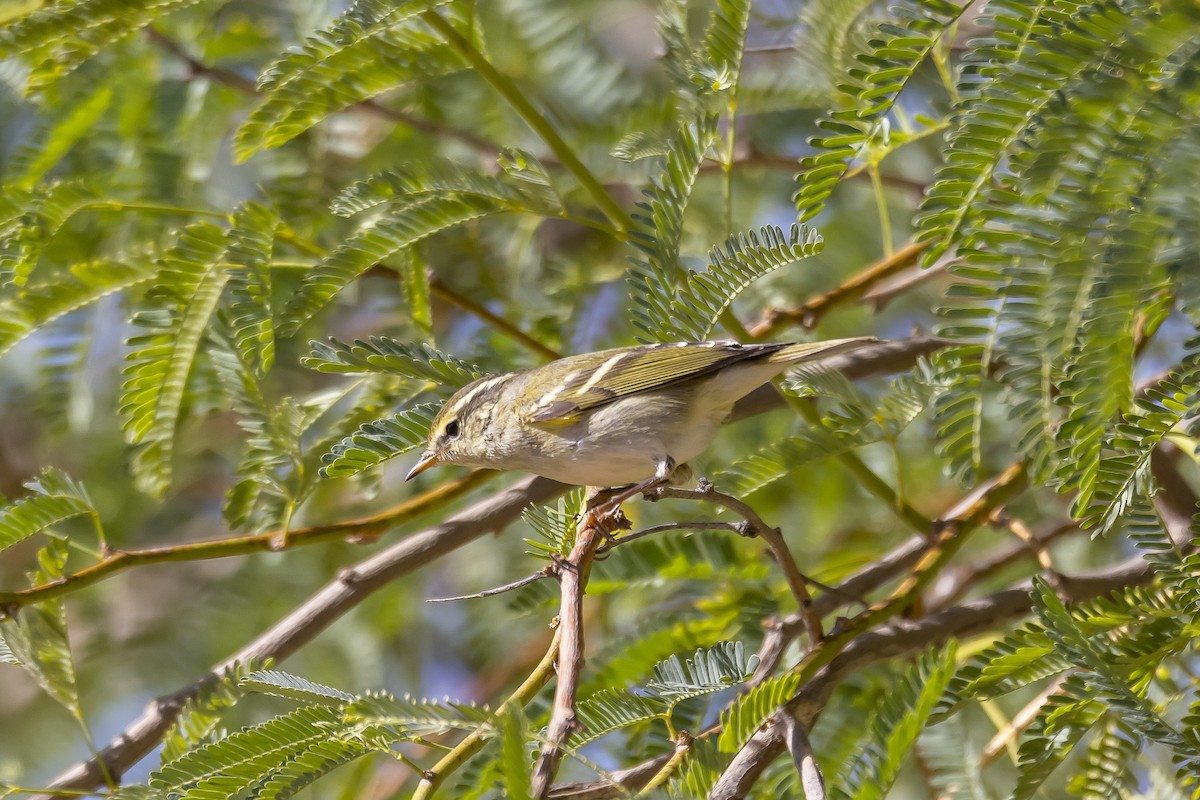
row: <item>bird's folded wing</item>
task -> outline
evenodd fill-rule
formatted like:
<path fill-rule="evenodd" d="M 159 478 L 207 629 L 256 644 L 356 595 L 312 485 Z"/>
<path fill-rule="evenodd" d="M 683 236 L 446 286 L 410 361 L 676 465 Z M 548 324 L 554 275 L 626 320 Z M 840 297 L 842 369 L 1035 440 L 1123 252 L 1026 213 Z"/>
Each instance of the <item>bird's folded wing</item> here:
<path fill-rule="evenodd" d="M 722 342 L 652 345 L 616 350 L 607 358 L 593 360 L 574 372 L 568 372 L 563 382 L 536 399 L 526 415 L 527 421 L 542 423 L 562 423 L 571 421 L 582 412 L 626 396 L 675 384 L 713 372 L 743 359 L 766 356 L 788 345 L 784 344 L 742 344 Z"/>

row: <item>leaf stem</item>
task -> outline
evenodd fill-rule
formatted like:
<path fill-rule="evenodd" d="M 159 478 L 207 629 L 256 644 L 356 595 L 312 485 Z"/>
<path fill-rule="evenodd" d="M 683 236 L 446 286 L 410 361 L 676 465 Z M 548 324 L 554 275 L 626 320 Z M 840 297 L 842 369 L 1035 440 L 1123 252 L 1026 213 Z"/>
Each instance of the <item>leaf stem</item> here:
<path fill-rule="evenodd" d="M 420 16 L 445 39 L 513 108 L 526 123 L 546 144 L 561 162 L 576 178 L 608 219 L 622 231 L 630 230 L 633 224 L 631 218 L 615 201 L 599 181 L 582 162 L 558 132 L 507 76 L 501 73 L 443 17 L 431 9 Z"/>
<path fill-rule="evenodd" d="M 460 767 L 483 747 L 494 723 L 490 720 L 470 733 L 434 766 L 423 772 L 421 780 L 412 796 L 412 800 L 427 800 L 432 797 L 441 783 L 453 772 Z M 523 707 L 529 703 L 554 673 L 561 632 L 561 628 L 556 630 L 550 644 L 540 662 L 523 682 L 501 705 L 496 712 L 496 718 L 500 718 L 516 706 Z"/>

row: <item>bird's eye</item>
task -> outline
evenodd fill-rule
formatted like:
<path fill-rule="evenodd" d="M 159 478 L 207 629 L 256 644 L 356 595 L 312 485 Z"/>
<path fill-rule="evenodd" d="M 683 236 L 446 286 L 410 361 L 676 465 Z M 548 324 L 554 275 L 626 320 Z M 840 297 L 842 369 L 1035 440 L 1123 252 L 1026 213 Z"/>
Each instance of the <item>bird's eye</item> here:
<path fill-rule="evenodd" d="M 447 423 L 444 430 L 446 435 L 451 438 L 457 438 L 460 433 L 460 426 L 458 420 L 453 420 Z"/>

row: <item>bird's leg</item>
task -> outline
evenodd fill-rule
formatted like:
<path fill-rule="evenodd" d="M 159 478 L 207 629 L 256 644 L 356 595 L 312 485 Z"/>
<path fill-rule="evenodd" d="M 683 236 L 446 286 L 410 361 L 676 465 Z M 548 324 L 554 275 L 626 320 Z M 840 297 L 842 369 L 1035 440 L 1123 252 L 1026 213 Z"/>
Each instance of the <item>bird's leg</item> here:
<path fill-rule="evenodd" d="M 662 460 L 658 462 L 654 476 L 619 491 L 613 496 L 602 503 L 588 510 L 589 520 L 596 521 L 605 516 L 614 512 L 627 500 L 657 487 L 671 482 L 671 478 L 676 469 L 676 462 L 669 455 Z"/>

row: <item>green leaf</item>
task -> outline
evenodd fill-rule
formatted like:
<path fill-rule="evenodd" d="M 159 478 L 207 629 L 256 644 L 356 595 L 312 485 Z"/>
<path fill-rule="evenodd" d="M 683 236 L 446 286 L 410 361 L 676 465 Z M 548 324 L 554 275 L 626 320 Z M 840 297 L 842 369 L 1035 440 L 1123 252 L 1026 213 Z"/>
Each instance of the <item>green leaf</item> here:
<path fill-rule="evenodd" d="M 551 561 L 568 557 L 576 541 L 577 527 L 584 505 L 584 489 L 577 488 L 560 497 L 553 506 L 544 506 L 532 505 L 523 512 L 522 519 L 533 531 L 538 538 L 523 538 L 522 541 L 534 549 L 525 552 L 535 557 Z"/>
<path fill-rule="evenodd" d="M 82 720 L 83 716 L 79 698 L 76 670 L 69 643 L 65 608 L 61 598 L 54 598 L 23 608 L 17 617 L 0 620 L 0 632 L 16 660 L 47 694 L 69 711 L 76 720 Z M 40 585 L 63 577 L 68 552 L 66 543 L 55 539 L 38 553 L 39 569 L 31 575 L 33 584 Z"/>
<path fill-rule="evenodd" d="M 339 292 L 373 266 L 386 262 L 409 247 L 445 229 L 492 214 L 508 210 L 492 199 L 469 194 L 454 193 L 440 195 L 432 194 L 402 205 L 387 209 L 377 218 L 369 221 L 320 263 L 305 273 L 302 284 L 290 300 L 278 329 L 282 336 L 292 336 Z"/>
<path fill-rule="evenodd" d="M 717 743 L 722 753 L 737 753 L 763 723 L 791 698 L 799 686 L 799 676 L 794 673 L 787 673 L 780 676 L 769 678 L 736 699 L 721 715 L 722 730 Z"/>
<path fill-rule="evenodd" d="M 98 513 L 84 487 L 62 471 L 52 468 L 46 468 L 37 479 L 24 484 L 35 493 L 6 506 L 0 506 L 0 552 L 30 537 L 43 532 L 68 519 L 80 516 L 89 516 L 98 527 L 99 523 Z"/>
<path fill-rule="evenodd" d="M 36 142 L 33 148 L 22 153 L 20 159 L 23 163 L 18 173 L 14 175 L 13 184 L 31 190 L 82 139 L 90 132 L 109 108 L 113 98 L 113 88 L 109 84 L 89 88 L 89 92 L 73 99 L 65 108 L 66 113 L 54 120 L 31 141 Z"/>
<path fill-rule="evenodd" d="M 368 341 L 357 340 L 352 344 L 345 344 L 331 337 L 328 343 L 311 341 L 312 353 L 300 360 L 308 368 L 327 373 L 387 373 L 430 381 L 443 386 L 458 388 L 483 376 L 478 367 L 443 353 L 423 343 L 403 343 L 393 339 L 375 336 Z"/>
<path fill-rule="evenodd" d="M 237 684 L 242 690 L 279 696 L 309 704 L 342 705 L 355 699 L 354 695 L 341 690 L 313 682 L 298 676 L 274 670 L 260 670 L 252 673 L 240 679 Z"/>
<path fill-rule="evenodd" d="M 66 315 L 92 305 L 109 296 L 149 282 L 154 278 L 154 273 L 145 259 L 131 254 L 127 259 L 86 261 L 73 264 L 65 271 L 59 271 L 50 279 L 28 286 L 18 296 L 0 298 L 0 354 L 4 354 L 21 341 Z"/>
<path fill-rule="evenodd" d="M 224 266 L 226 233 L 211 223 L 194 223 L 183 230 L 170 250 L 164 255 L 153 292 L 148 294 L 146 306 L 134 315 L 134 323 L 146 331 L 127 340 L 131 351 L 126 356 L 120 408 L 128 441 L 140 446 L 133 465 L 139 487 L 158 497 L 170 485 L 175 434 L 187 400 L 187 388 L 201 350 L 201 342 L 217 310 L 218 303 L 229 276 Z"/>
<path fill-rule="evenodd" d="M 413 698 L 407 695 L 397 697 L 387 693 L 377 693 L 360 697 L 344 708 L 344 720 L 357 730 L 382 728 L 400 739 L 420 738 L 452 730 L 474 730 L 485 724 L 489 725 L 493 715 L 486 707 L 457 703 L 448 700 L 440 701 Z"/>
<path fill-rule="evenodd" d="M 226 258 L 229 268 L 231 334 L 242 359 L 260 377 L 270 370 L 274 360 L 275 345 L 271 301 L 271 274 L 270 265 L 276 232 L 280 224 L 278 218 L 266 208 L 254 203 L 244 203 L 234 214 L 232 226 L 228 234 L 229 246 Z"/>
<path fill-rule="evenodd" d="M 829 796 L 862 800 L 883 797 L 895 780 L 900 768 L 911 754 L 914 745 L 954 673 L 956 648 L 952 640 L 947 646 L 931 650 L 908 669 L 898 684 L 884 699 L 882 704 L 866 723 L 866 732 L 856 757 L 843 770 Z"/>
<path fill-rule="evenodd" d="M 424 445 L 433 419 L 440 407 L 438 403 L 427 403 L 410 408 L 391 417 L 364 424 L 353 434 L 345 438 L 322 457 L 321 476 L 328 478 L 334 478 L 351 476 Z"/>
<path fill-rule="evenodd" d="M 188 698 L 163 738 L 163 747 L 160 756 L 160 767 L 181 757 L 187 751 L 202 744 L 211 743 L 225 733 L 218 726 L 224 712 L 236 704 L 245 693 L 239 686 L 239 678 L 246 673 L 246 667 L 239 663 L 231 666 L 214 679 L 210 679 L 199 691 Z"/>
<path fill-rule="evenodd" d="M 892 6 L 890 15 L 869 38 L 868 49 L 854 56 L 860 66 L 850 70 L 849 81 L 838 86 L 851 107 L 820 118 L 816 124 L 830 135 L 812 139 L 811 143 L 823 151 L 801 159 L 797 176 L 798 190 L 794 197 L 800 222 L 808 221 L 820 212 L 833 189 L 843 178 L 854 160 L 863 159 L 874 138 L 884 134 L 887 118 L 896 100 L 945 31 L 964 10 L 944 0 L 916 0 Z"/>
<path fill-rule="evenodd" d="M 0 663 L 19 664 L 20 662 L 9 647 L 3 636 L 0 636 Z"/>
<path fill-rule="evenodd" d="M 529 730 L 524 711 L 520 704 L 511 704 L 501 719 L 500 729 L 502 773 L 504 777 L 505 797 L 514 800 L 532 800 L 531 767 L 527 746 L 529 739 Z"/>
<path fill-rule="evenodd" d="M 330 769 L 331 754 L 335 754 L 334 763 L 364 754 L 373 748 L 363 743 L 338 738 L 344 727 L 339 709 L 325 706 L 306 706 L 230 735 L 216 742 L 204 745 L 163 766 L 151 774 L 149 784 L 152 789 L 186 800 L 223 800 L 250 789 L 269 786 L 272 797 L 287 797 L 293 792 L 288 790 L 311 773 L 308 762 L 314 759 L 322 764 L 317 769 Z M 299 761 L 300 770 L 296 770 L 294 761 Z M 281 779 L 281 785 L 269 783 Z"/>
<path fill-rule="evenodd" d="M 465 63 L 418 17 L 422 12 L 447 5 L 447 0 L 409 0 L 389 3 L 378 0 L 358 0 L 348 11 L 267 68 L 258 82 L 262 99 L 236 132 L 233 149 L 236 161 L 244 161 L 262 149 L 278 147 L 334 113 L 415 80 L 447 74 L 462 68 Z"/>
<path fill-rule="evenodd" d="M 683 217 L 702 162 L 707 152 L 716 140 L 716 115 L 702 114 L 696 119 L 681 127 L 669 146 L 664 170 L 648 193 L 649 201 L 639 205 L 643 213 L 636 218 L 642 227 L 633 243 L 646 257 L 635 261 L 629 279 L 635 307 L 634 325 L 652 335 L 671 325 L 673 305 L 680 280 L 679 252 L 683 233 Z"/>

